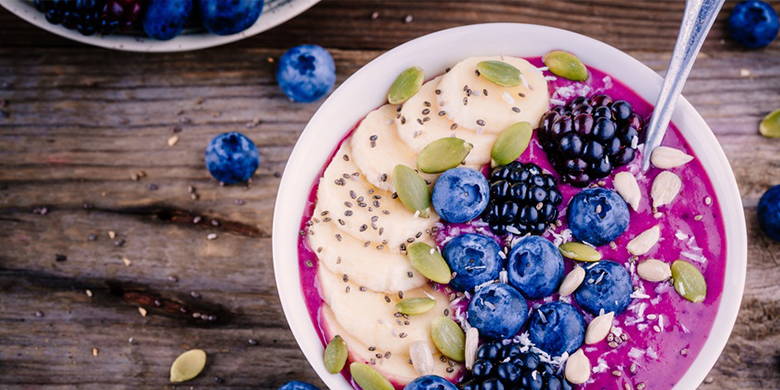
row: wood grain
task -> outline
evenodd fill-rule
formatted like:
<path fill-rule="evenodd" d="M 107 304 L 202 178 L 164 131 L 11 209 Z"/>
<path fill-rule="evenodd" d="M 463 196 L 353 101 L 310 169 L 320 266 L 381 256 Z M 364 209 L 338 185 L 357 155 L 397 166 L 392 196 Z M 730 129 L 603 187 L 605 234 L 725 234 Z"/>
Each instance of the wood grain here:
<path fill-rule="evenodd" d="M 625 51 L 662 73 L 667 63 L 684 3 L 680 1 L 388 1 L 326 0 L 294 20 L 263 34 L 228 46 L 195 52 L 157 55 L 113 52 L 81 45 L 38 29 L 0 10 L 0 350 L 0 389 L 128 388 L 166 388 L 169 363 L 185 348 L 198 347 L 210 352 L 206 371 L 190 384 L 197 388 L 275 388 L 293 378 L 320 384 L 289 332 L 276 294 L 271 263 L 271 223 L 276 189 L 290 149 L 318 104 L 294 104 L 285 99 L 273 81 L 273 63 L 267 62 L 292 45 L 307 42 L 326 46 L 336 58 L 339 82 L 382 52 L 422 34 L 454 26 L 482 22 L 527 22 L 566 28 L 600 39 Z M 780 246 L 761 234 L 755 221 L 755 206 L 762 192 L 780 178 L 780 144 L 757 135 L 759 118 L 780 105 L 780 43 L 759 51 L 744 51 L 725 39 L 725 13 L 721 14 L 684 92 L 717 134 L 736 173 L 746 209 L 750 247 L 748 277 L 741 313 L 730 341 L 702 389 L 774 389 L 780 381 Z M 232 130 L 245 132 L 260 148 L 263 162 L 251 185 L 220 187 L 202 167 L 203 148 L 213 135 Z M 166 143 L 175 134 L 180 140 L 172 147 Z M 138 312 L 139 305 L 149 309 L 145 317 Z M 132 179 L 142 170 L 146 177 Z"/>

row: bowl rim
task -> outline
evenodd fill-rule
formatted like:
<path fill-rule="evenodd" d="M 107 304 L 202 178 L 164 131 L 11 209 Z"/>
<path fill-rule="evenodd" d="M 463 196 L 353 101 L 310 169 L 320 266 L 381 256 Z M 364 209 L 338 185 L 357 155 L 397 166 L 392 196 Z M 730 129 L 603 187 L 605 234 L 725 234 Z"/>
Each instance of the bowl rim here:
<path fill-rule="evenodd" d="M 648 102 L 653 102 L 661 88 L 662 78 L 654 71 L 629 55 L 605 43 L 571 31 L 539 25 L 514 23 L 487 23 L 456 27 L 431 33 L 409 41 L 381 55 L 362 67 L 342 83 L 320 107 L 307 124 L 291 153 L 279 186 L 273 217 L 273 264 L 278 293 L 289 326 L 304 355 L 322 380 L 332 389 L 352 389 L 342 375 L 328 374 L 322 362 L 323 347 L 306 307 L 300 283 L 298 264 L 298 231 L 311 186 L 318 177 L 325 162 L 345 133 L 370 110 L 382 104 L 393 75 L 410 66 L 417 65 L 429 72 L 426 77 L 441 73 L 447 65 L 473 55 L 500 55 L 539 56 L 550 50 L 559 49 L 573 52 L 586 63 L 596 67 L 627 85 Z M 695 388 L 704 380 L 725 346 L 735 323 L 743 294 L 747 259 L 747 238 L 743 208 L 735 177 L 727 159 L 714 134 L 701 116 L 685 98 L 680 97 L 672 119 L 701 162 L 713 185 L 725 223 L 727 260 L 723 290 L 716 317 L 706 341 L 698 355 L 674 388 L 679 389 Z M 523 44 L 512 44 L 507 36 L 534 37 Z M 369 83 L 378 87 L 368 89 L 360 87 Z"/>
<path fill-rule="evenodd" d="M 85 36 L 76 31 L 68 29 L 60 25 L 53 25 L 47 21 L 42 13 L 38 12 L 30 2 L 23 0 L 0 0 L 0 5 L 24 20 L 42 29 L 68 39 L 86 44 L 109 49 L 132 52 L 178 52 L 198 50 L 226 44 L 247 38 L 270 29 L 300 14 L 321 0 L 283 0 L 273 3 L 273 8 L 268 9 L 269 4 L 265 4 L 263 12 L 255 23 L 244 31 L 234 34 L 222 36 L 208 33 L 186 34 L 167 41 L 162 41 L 146 37 L 126 35 L 99 35 Z"/>

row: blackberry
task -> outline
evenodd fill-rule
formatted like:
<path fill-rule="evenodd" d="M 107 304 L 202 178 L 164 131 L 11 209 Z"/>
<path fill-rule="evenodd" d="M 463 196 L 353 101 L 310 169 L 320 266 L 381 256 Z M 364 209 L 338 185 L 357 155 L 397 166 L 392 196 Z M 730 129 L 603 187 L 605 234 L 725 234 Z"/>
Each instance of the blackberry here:
<path fill-rule="evenodd" d="M 540 356 L 530 351 L 524 351 L 520 344 L 512 343 L 505 345 L 499 341 L 484 344 L 477 350 L 477 358 L 472 369 L 467 375 L 460 388 L 464 390 L 507 389 L 528 390 L 572 390 L 572 385 L 564 379 L 562 375 L 558 374 L 556 368 L 549 363 L 541 361 Z M 484 367 L 492 367 L 486 371 Z"/>
<path fill-rule="evenodd" d="M 44 14 L 48 22 L 61 25 L 69 29 L 76 30 L 84 35 L 103 34 L 110 34 L 120 28 L 130 28 L 136 26 L 140 20 L 146 0 L 34 0 L 35 8 Z"/>
<path fill-rule="evenodd" d="M 562 197 L 556 186 L 556 182 L 552 175 L 543 172 L 541 168 L 534 164 L 515 161 L 504 166 L 495 168 L 490 175 L 490 199 L 483 218 L 489 225 L 492 231 L 500 236 L 509 233 L 517 235 L 523 235 L 529 233 L 538 235 L 543 233 L 551 223 L 555 221 L 558 215 L 557 206 L 561 203 Z"/>
<path fill-rule="evenodd" d="M 560 175 L 563 182 L 579 187 L 584 187 L 594 180 L 608 176 L 614 168 L 628 164 L 634 159 L 643 129 L 643 120 L 635 113 L 628 102 L 621 100 L 613 101 L 610 96 L 601 94 L 588 97 L 577 97 L 564 106 L 557 106 L 543 115 L 537 132 L 549 160 Z"/>

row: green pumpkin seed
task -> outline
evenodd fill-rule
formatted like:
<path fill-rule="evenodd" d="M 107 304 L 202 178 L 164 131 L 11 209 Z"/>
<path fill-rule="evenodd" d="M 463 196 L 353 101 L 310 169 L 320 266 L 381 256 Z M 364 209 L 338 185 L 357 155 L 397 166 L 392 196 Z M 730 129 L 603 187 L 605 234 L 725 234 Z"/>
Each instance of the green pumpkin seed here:
<path fill-rule="evenodd" d="M 776 138 L 780 138 L 780 109 L 778 109 L 769 114 L 761 121 L 759 129 L 761 134 L 766 137 Z"/>
<path fill-rule="evenodd" d="M 434 344 L 439 351 L 445 356 L 455 361 L 462 362 L 465 360 L 465 334 L 461 327 L 450 318 L 441 316 L 433 321 L 431 327 L 431 337 Z"/>
<path fill-rule="evenodd" d="M 493 60 L 488 61 L 482 61 L 477 64 L 476 68 L 480 75 L 493 83 L 503 87 L 514 87 L 519 85 L 522 83 L 520 70 L 513 66 L 505 62 Z"/>
<path fill-rule="evenodd" d="M 422 86 L 424 75 L 423 70 L 418 67 L 410 67 L 399 74 L 391 86 L 388 93 L 387 97 L 389 104 L 401 104 L 416 94 Z"/>
<path fill-rule="evenodd" d="M 577 242 L 568 242 L 559 246 L 559 250 L 564 257 L 578 261 L 591 262 L 601 261 L 602 257 L 601 253 L 594 248 L 586 244 Z"/>
<path fill-rule="evenodd" d="M 365 363 L 353 362 L 350 366 L 350 373 L 355 382 L 364 390 L 394 390 L 393 385 L 383 376 L 373 368 Z"/>
<path fill-rule="evenodd" d="M 417 174 L 414 170 L 404 165 L 398 164 L 393 171 L 393 183 L 399 199 L 406 208 L 412 211 L 419 211 L 419 215 L 425 218 L 429 217 L 429 212 L 431 205 L 431 197 L 430 190 L 424 179 Z"/>
<path fill-rule="evenodd" d="M 346 362 L 348 355 L 348 351 L 346 343 L 340 335 L 335 335 L 325 348 L 323 358 L 325 366 L 329 373 L 336 374 L 342 370 Z"/>
<path fill-rule="evenodd" d="M 183 353 L 177 357 L 171 366 L 170 371 L 170 381 L 174 383 L 188 381 L 198 376 L 205 366 L 206 362 L 206 352 L 200 349 L 193 349 Z"/>
<path fill-rule="evenodd" d="M 575 81 L 585 81 L 588 77 L 588 70 L 578 57 L 572 54 L 564 51 L 557 50 L 547 53 L 542 60 L 552 73 L 558 76 Z"/>
<path fill-rule="evenodd" d="M 432 309 L 435 306 L 436 302 L 434 299 L 423 297 L 417 298 L 407 298 L 403 299 L 396 304 L 396 310 L 403 314 L 412 315 L 416 315 L 425 313 Z"/>
<path fill-rule="evenodd" d="M 456 167 L 463 162 L 473 147 L 473 145 L 460 138 L 452 137 L 445 137 L 432 142 L 423 148 L 417 158 L 417 166 L 422 172 L 429 173 L 440 173 L 452 168 Z"/>
<path fill-rule="evenodd" d="M 701 302 L 706 298 L 707 287 L 705 279 L 699 270 L 691 264 L 682 260 L 677 260 L 671 265 L 671 270 L 674 288 L 681 296 L 690 301 L 696 303 Z"/>
<path fill-rule="evenodd" d="M 433 281 L 442 284 L 448 284 L 451 278 L 451 272 L 448 265 L 439 252 L 426 243 L 421 242 L 417 242 L 407 246 L 407 255 L 413 268 L 414 268 L 424 276 Z"/>
<path fill-rule="evenodd" d="M 491 154 L 493 166 L 505 165 L 517 159 L 526 149 L 530 141 L 533 132 L 531 124 L 527 122 L 518 122 L 503 130 L 498 136 L 492 148 Z"/>

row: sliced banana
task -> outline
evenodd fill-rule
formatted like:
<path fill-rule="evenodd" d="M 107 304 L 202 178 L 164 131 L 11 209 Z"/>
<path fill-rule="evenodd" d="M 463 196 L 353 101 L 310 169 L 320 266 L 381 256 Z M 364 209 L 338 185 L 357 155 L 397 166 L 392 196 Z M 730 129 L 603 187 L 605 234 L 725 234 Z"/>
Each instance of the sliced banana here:
<path fill-rule="evenodd" d="M 400 201 L 392 198 L 392 194 L 375 187 L 365 180 L 364 176 L 354 163 L 354 157 L 348 142 L 345 142 L 331 161 L 320 180 L 317 195 L 317 206 L 321 213 L 327 211 L 328 216 L 334 221 L 339 229 L 353 236 L 361 242 L 374 248 L 382 249 L 386 247 L 396 249 L 403 245 L 425 238 L 431 228 L 438 220 L 438 216 L 432 212 L 428 218 L 417 217 L 402 205 Z"/>
<path fill-rule="evenodd" d="M 327 222 L 321 221 L 328 216 L 321 216 L 318 223 L 314 223 L 310 228 L 309 245 L 323 265 L 334 274 L 348 274 L 351 282 L 374 291 L 395 293 L 421 287 L 426 284 L 426 279 L 413 269 L 407 257 L 395 249 L 384 248 L 378 251 L 373 244 L 365 247 L 364 243 L 343 232 L 336 227 L 332 219 Z M 319 216 L 322 212 L 315 210 L 315 216 Z"/>
<path fill-rule="evenodd" d="M 369 113 L 361 122 L 351 137 L 350 144 L 353 152 L 354 162 L 364 175 L 366 180 L 375 186 L 387 191 L 392 191 L 392 169 L 400 163 L 415 169 L 417 154 L 399 138 L 394 119 L 397 115 L 397 106 L 387 104 Z M 431 181 L 436 177 L 432 175 L 422 175 L 426 180 Z"/>
<path fill-rule="evenodd" d="M 430 327 L 433 320 L 442 316 L 443 311 L 449 307 L 449 302 L 446 296 L 428 286 L 403 292 L 404 298 L 421 297 L 429 297 L 436 300 L 436 306 L 428 312 L 406 318 L 396 316 L 396 304 L 399 300 L 399 292 L 391 293 L 380 293 L 367 290 L 362 292 L 357 285 L 351 282 L 349 274 L 341 275 L 332 273 L 320 264 L 317 277 L 322 297 L 334 313 L 335 317 L 348 334 L 366 344 L 383 351 L 390 351 L 392 355 L 408 353 L 411 342 L 420 340 L 428 342 L 432 351 L 436 349 L 430 338 Z"/>
<path fill-rule="evenodd" d="M 441 92 L 437 95 L 437 102 L 440 109 L 445 111 L 447 116 L 459 126 L 496 134 L 516 122 L 525 121 L 536 126 L 549 105 L 549 93 L 546 81 L 541 71 L 524 59 L 508 56 L 492 56 L 490 57 L 470 57 L 456 64 L 450 71 L 443 75 L 437 89 Z M 503 61 L 519 69 L 521 73 L 521 85 L 513 87 L 501 87 L 478 75 L 476 69 L 478 62 L 489 60 Z"/>
<path fill-rule="evenodd" d="M 436 92 L 441 76 L 425 83 L 417 94 L 404 103 L 395 120 L 396 126 L 399 136 L 414 152 L 418 153 L 430 143 L 441 138 L 453 136 L 460 138 L 474 146 L 465 160 L 466 165 L 480 166 L 490 162 L 490 154 L 492 146 L 496 138 L 496 134 L 484 133 L 479 133 L 469 128 L 459 126 L 450 120 L 445 111 L 438 106 Z"/>
<path fill-rule="evenodd" d="M 408 352 L 400 351 L 396 353 L 391 352 L 389 358 L 385 358 L 387 352 L 374 346 L 368 345 L 353 336 L 340 324 L 332 310 L 328 305 L 323 305 L 321 312 L 321 320 L 325 328 L 326 333 L 331 337 L 337 334 L 344 339 L 349 349 L 351 361 L 368 362 L 375 361 L 373 368 L 377 369 L 382 375 L 396 384 L 405 385 L 420 376 L 409 362 L 411 358 Z M 453 379 L 458 373 L 457 369 L 452 373 L 447 372 L 448 364 L 440 360 L 440 356 L 434 348 L 433 353 L 431 374 Z M 410 339 L 407 343 L 410 345 L 416 341 Z M 383 357 L 377 359 L 377 354 Z"/>

